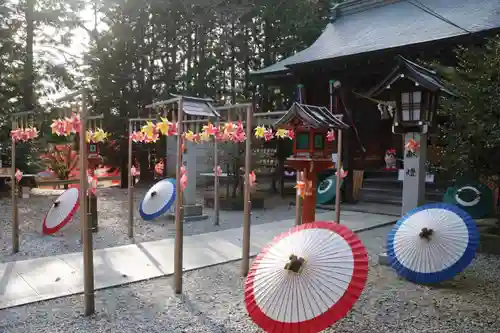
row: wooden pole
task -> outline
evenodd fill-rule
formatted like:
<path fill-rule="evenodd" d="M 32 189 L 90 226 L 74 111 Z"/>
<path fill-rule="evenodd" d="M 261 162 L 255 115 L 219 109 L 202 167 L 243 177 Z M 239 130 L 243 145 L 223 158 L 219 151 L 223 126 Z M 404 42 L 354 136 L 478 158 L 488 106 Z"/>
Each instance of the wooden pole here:
<path fill-rule="evenodd" d="M 181 98 L 178 102 L 178 123 L 177 150 L 176 173 L 176 196 L 175 219 L 175 225 L 176 231 L 175 242 L 174 265 L 174 273 L 175 293 L 178 294 L 182 293 L 183 247 L 183 219 L 182 198 L 183 194 L 181 188 L 181 172 L 183 152 L 183 139 L 182 135 L 184 126 L 182 121 L 184 117 L 183 112 L 183 101 Z"/>
<path fill-rule="evenodd" d="M 133 121 L 129 121 L 129 129 L 128 152 L 128 211 L 129 209 L 128 216 L 128 237 L 133 239 L 134 235 L 134 213 L 133 209 L 134 209 L 133 201 L 134 197 L 133 192 L 133 178 L 131 168 L 132 170 L 132 146 L 133 144 L 131 136 L 133 130 L 132 125 Z"/>
<path fill-rule="evenodd" d="M 16 144 L 14 138 L 11 141 L 11 190 L 12 212 L 12 253 L 19 253 L 19 230 L 18 211 L 17 188 L 17 181 L 15 176 L 16 170 L 16 165 L 15 161 L 16 157 Z M 17 129 L 17 122 L 14 117 L 12 120 L 12 130 Z"/>
<path fill-rule="evenodd" d="M 253 106 L 247 107 L 246 128 L 245 155 L 245 181 L 244 204 L 244 214 L 243 237 L 242 269 L 241 274 L 243 276 L 247 276 L 249 269 L 250 241 L 251 215 L 251 199 L 250 188 L 251 190 L 250 181 L 251 155 L 252 144 L 251 146 L 252 132 Z M 239 170 L 235 171 L 239 173 Z"/>
<path fill-rule="evenodd" d="M 220 200 L 219 181 L 219 177 L 217 172 L 217 168 L 219 164 L 218 142 L 214 136 L 214 160 L 213 158 L 214 164 L 214 189 L 213 193 L 214 197 L 214 224 L 215 226 L 219 226 L 220 220 Z M 217 120 L 216 123 L 216 127 L 219 128 L 220 124 L 219 120 Z"/>
<path fill-rule="evenodd" d="M 341 163 L 342 157 L 342 131 L 340 128 L 337 132 L 337 155 L 336 170 L 336 186 L 335 209 L 335 213 L 336 215 L 335 222 L 340 223 L 340 195 L 341 195 L 340 191 L 341 173 L 340 171 L 342 167 L 342 161 Z"/>
<path fill-rule="evenodd" d="M 296 218 L 295 222 L 296 226 L 298 226 L 302 224 L 302 198 L 296 190 Z M 298 169 L 296 172 L 296 179 L 297 183 L 302 180 L 301 173 Z"/>
<path fill-rule="evenodd" d="M 84 316 L 91 316 L 95 311 L 94 284 L 93 250 L 92 239 L 92 227 L 89 223 L 87 213 L 88 209 L 87 192 L 88 185 L 87 166 L 87 144 L 86 140 L 87 116 L 87 90 L 83 89 L 82 94 L 81 123 L 80 134 L 80 142 L 79 146 L 80 152 L 80 214 L 82 230 L 83 249 L 84 285 Z"/>

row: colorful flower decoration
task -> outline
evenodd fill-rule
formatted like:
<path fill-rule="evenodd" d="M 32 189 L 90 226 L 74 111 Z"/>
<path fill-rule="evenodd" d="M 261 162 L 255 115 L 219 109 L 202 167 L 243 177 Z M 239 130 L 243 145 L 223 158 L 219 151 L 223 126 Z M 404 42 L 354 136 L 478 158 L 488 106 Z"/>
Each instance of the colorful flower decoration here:
<path fill-rule="evenodd" d="M 162 117 L 160 122 L 156 124 L 156 128 L 161 135 L 163 135 L 167 136 L 169 132 L 170 127 L 170 123 L 167 119 Z"/>
<path fill-rule="evenodd" d="M 23 176 L 23 172 L 18 169 L 16 169 L 15 175 L 14 175 L 17 182 L 19 183 Z"/>
<path fill-rule="evenodd" d="M 341 166 L 340 173 L 340 178 L 343 179 L 346 177 L 347 177 L 348 173 L 348 171 L 344 171 L 344 170 Z M 336 174 L 336 176 L 338 172 L 337 170 Z"/>
<path fill-rule="evenodd" d="M 312 181 L 306 179 L 304 172 L 300 172 L 299 177 L 299 181 L 297 181 L 297 183 L 295 187 L 297 191 L 297 195 L 302 197 L 303 198 L 306 196 L 311 196 L 312 194 Z"/>
<path fill-rule="evenodd" d="M 221 176 L 222 174 L 222 169 L 219 164 L 215 169 L 214 167 L 214 172 L 217 176 Z"/>
<path fill-rule="evenodd" d="M 156 126 L 152 121 L 148 121 L 141 129 L 141 130 L 146 136 L 147 137 L 153 137 L 157 130 L 156 131 Z"/>
<path fill-rule="evenodd" d="M 131 169 L 131 175 L 132 177 L 136 177 L 139 176 L 139 172 L 135 166 L 132 166 Z"/>
<path fill-rule="evenodd" d="M 274 134 L 271 128 L 267 129 L 266 129 L 264 133 L 264 139 L 265 141 L 269 141 L 274 138 Z"/>
<path fill-rule="evenodd" d="M 10 134 L 11 134 L 12 140 L 16 142 L 21 141 L 23 142 L 31 140 L 37 138 L 39 134 L 37 128 L 33 127 L 27 127 L 29 128 L 22 129 L 18 129 L 12 130 Z"/>
<path fill-rule="evenodd" d="M 257 126 L 255 129 L 255 137 L 258 138 L 264 138 L 264 136 L 266 129 L 264 126 Z"/>
<path fill-rule="evenodd" d="M 63 119 L 59 118 L 58 119 L 54 119 L 51 125 L 52 134 L 59 136 L 68 136 L 72 134 L 79 133 L 81 124 L 80 115 L 74 112 L 71 117 L 67 117 Z"/>
<path fill-rule="evenodd" d="M 276 137 L 282 139 L 288 138 L 288 132 L 290 132 L 286 129 L 278 129 L 276 132 Z"/>
<path fill-rule="evenodd" d="M 293 140 L 295 137 L 295 133 L 293 129 L 289 129 L 288 132 L 288 138 Z"/>
<path fill-rule="evenodd" d="M 249 174 L 249 183 L 250 187 L 254 187 L 256 183 L 256 175 L 254 171 L 251 171 Z"/>
<path fill-rule="evenodd" d="M 101 143 L 105 141 L 109 136 L 109 133 L 105 132 L 103 129 L 99 128 L 98 127 L 95 131 L 89 130 L 86 131 L 86 142 L 88 143 L 92 142 L 93 143 Z"/>
<path fill-rule="evenodd" d="M 412 153 L 416 153 L 420 148 L 420 144 L 415 140 L 414 139 L 410 139 L 406 144 L 405 146 L 406 150 L 412 152 Z"/>
<path fill-rule="evenodd" d="M 219 134 L 219 130 L 215 125 L 214 127 L 211 123 L 207 123 L 209 124 L 203 126 L 202 131 L 204 133 L 209 136 L 215 136 L 218 132 Z"/>
<path fill-rule="evenodd" d="M 183 190 L 184 192 L 187 187 L 188 183 L 187 171 L 185 167 L 183 166 L 181 166 L 181 177 L 180 179 L 181 187 L 182 192 Z"/>
<path fill-rule="evenodd" d="M 336 140 L 336 135 L 334 130 L 329 130 L 327 133 L 326 138 L 327 142 L 331 142 Z"/>
<path fill-rule="evenodd" d="M 135 131 L 130 134 L 130 137 L 134 143 L 139 143 L 144 142 L 145 137 L 143 133 L 140 131 Z"/>

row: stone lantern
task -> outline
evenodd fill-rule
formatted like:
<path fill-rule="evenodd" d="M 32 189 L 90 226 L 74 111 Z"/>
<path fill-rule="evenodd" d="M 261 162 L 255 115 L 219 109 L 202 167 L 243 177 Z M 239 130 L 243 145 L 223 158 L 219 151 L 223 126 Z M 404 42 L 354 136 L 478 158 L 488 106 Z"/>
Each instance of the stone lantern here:
<path fill-rule="evenodd" d="M 393 124 L 393 133 L 404 135 L 404 157 L 402 215 L 413 209 L 425 203 L 425 187 L 426 173 L 425 166 L 427 158 L 427 134 L 431 127 L 437 108 L 439 96 L 443 94 L 454 95 L 452 91 L 447 88 L 439 78 L 436 72 L 408 60 L 400 56 L 396 56 L 397 65 L 388 76 L 365 95 L 372 98 L 380 95 L 384 95 L 396 102 Z"/>

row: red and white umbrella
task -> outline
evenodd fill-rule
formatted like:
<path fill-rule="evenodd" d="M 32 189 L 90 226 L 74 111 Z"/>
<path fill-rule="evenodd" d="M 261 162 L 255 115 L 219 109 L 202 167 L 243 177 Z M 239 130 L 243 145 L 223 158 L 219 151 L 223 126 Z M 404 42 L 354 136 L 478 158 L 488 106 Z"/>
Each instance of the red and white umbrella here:
<path fill-rule="evenodd" d="M 313 222 L 296 227 L 276 237 L 256 258 L 248 275 L 245 285 L 245 299 L 247 311 L 255 323 L 267 332 L 278 333 L 320 332 L 345 316 L 355 303 L 364 289 L 368 271 L 368 257 L 365 247 L 356 234 L 343 225 L 331 222 Z"/>
<path fill-rule="evenodd" d="M 72 218 L 77 211 L 79 206 L 79 190 L 76 188 L 70 188 L 61 194 L 54 202 L 43 221 L 42 226 L 42 232 L 45 234 L 53 234 L 57 232 L 70 222 Z"/>

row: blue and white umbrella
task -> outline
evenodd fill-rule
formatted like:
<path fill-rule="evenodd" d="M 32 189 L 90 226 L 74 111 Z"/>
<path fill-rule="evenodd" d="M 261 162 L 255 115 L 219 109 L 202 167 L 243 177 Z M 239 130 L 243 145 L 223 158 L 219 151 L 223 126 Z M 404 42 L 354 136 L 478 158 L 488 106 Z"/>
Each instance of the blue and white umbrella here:
<path fill-rule="evenodd" d="M 388 236 L 387 253 L 390 264 L 399 275 L 415 283 L 429 284 L 451 279 L 466 268 L 471 262 L 475 254 L 479 241 L 479 234 L 475 222 L 469 214 L 451 204 L 438 203 L 424 205 L 411 211 L 399 220 Z"/>
<path fill-rule="evenodd" d="M 141 216 L 144 220 L 153 220 L 159 217 L 167 212 L 171 207 L 175 201 L 176 188 L 175 183 L 175 179 L 165 179 L 158 182 L 149 189 L 141 203 L 139 211 Z"/>

